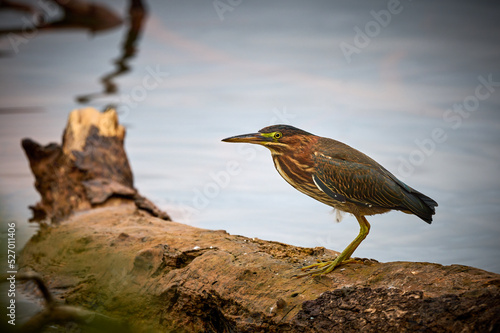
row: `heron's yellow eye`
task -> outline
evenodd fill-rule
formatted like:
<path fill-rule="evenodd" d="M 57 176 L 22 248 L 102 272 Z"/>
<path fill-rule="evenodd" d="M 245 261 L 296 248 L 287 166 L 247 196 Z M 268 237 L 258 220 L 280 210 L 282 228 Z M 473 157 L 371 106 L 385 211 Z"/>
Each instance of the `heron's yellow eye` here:
<path fill-rule="evenodd" d="M 282 136 L 283 136 L 281 132 L 276 132 L 273 134 L 273 138 L 276 140 L 280 139 Z"/>

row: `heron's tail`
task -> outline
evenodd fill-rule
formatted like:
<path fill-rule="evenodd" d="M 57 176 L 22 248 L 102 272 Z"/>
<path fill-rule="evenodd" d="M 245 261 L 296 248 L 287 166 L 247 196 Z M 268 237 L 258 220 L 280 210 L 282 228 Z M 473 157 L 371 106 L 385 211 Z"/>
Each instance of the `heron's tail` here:
<path fill-rule="evenodd" d="M 405 196 L 403 201 L 403 205 L 412 213 L 416 215 L 426 222 L 430 224 L 432 221 L 432 217 L 435 213 L 435 209 L 438 205 L 436 201 L 425 195 L 417 191 L 410 188 L 410 191 Z"/>

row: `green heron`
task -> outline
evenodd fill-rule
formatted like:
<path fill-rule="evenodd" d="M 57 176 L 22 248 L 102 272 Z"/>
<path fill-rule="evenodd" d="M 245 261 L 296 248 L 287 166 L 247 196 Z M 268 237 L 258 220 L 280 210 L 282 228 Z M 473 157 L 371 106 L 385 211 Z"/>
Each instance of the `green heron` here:
<path fill-rule="evenodd" d="M 317 136 L 297 128 L 286 125 L 273 125 L 262 129 L 257 133 L 234 136 L 221 140 L 225 142 L 242 142 L 262 145 L 268 148 L 271 152 L 275 167 L 281 176 L 297 190 L 339 211 L 350 213 L 355 216 L 360 226 L 360 233 L 333 261 L 320 262 L 301 268 L 309 271 L 306 274 L 316 275 L 328 273 L 341 264 L 355 261 L 350 257 L 369 232 L 370 226 L 365 216 L 385 213 L 391 210 L 396 210 L 415 215 L 430 224 L 437 204 L 434 200 L 405 184 L 374 160 L 361 152 L 341 142 L 331 139 Z"/>

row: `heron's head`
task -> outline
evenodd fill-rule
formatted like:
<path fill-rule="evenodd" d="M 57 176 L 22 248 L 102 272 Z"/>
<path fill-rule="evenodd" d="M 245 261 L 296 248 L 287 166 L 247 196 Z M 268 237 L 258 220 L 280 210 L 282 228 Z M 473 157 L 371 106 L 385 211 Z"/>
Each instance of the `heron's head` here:
<path fill-rule="evenodd" d="M 271 150 L 271 152 L 278 154 L 282 154 L 286 152 L 294 152 L 294 150 L 301 150 L 302 147 L 306 146 L 310 143 L 312 138 L 317 137 L 312 134 L 289 125 L 273 125 L 264 128 L 255 133 L 240 135 L 227 138 L 222 140 L 225 142 L 242 142 L 262 145 Z"/>

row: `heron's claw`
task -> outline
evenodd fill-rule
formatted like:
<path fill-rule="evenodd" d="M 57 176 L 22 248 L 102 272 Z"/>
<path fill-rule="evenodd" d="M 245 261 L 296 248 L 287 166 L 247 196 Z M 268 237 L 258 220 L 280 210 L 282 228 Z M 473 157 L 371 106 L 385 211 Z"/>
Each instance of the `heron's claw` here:
<path fill-rule="evenodd" d="M 301 268 L 302 271 L 309 271 L 302 274 L 296 275 L 297 278 L 308 276 L 316 276 L 326 274 L 332 271 L 337 267 L 344 264 L 349 263 L 361 263 L 358 260 L 350 258 L 351 259 L 339 260 L 342 258 L 338 257 L 335 260 L 331 261 L 320 262 L 306 266 Z"/>

